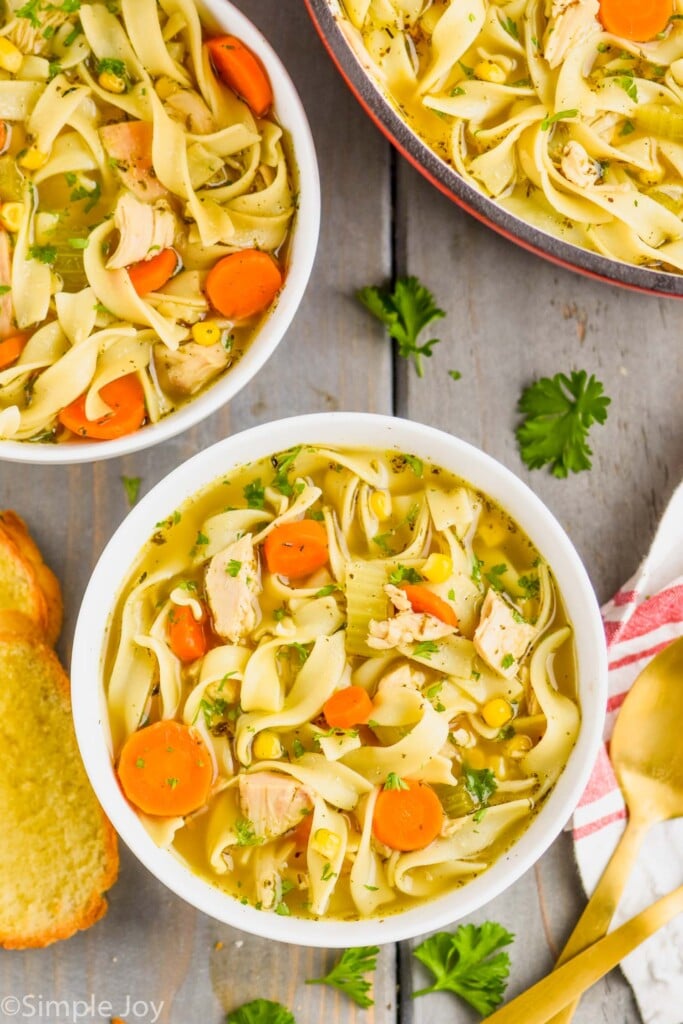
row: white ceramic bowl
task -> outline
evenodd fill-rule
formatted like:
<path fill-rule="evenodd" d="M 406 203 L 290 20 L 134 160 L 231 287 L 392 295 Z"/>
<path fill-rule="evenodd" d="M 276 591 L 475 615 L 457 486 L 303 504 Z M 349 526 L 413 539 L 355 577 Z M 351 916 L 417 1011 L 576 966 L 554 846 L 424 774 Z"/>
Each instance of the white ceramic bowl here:
<path fill-rule="evenodd" d="M 257 28 L 228 0 L 195 0 L 203 21 L 218 31 L 229 32 L 240 38 L 260 57 L 271 79 L 275 99 L 274 113 L 289 137 L 295 169 L 299 199 L 292 232 L 285 283 L 274 309 L 267 316 L 255 337 L 238 363 L 206 391 L 155 424 L 146 426 L 133 434 L 111 441 L 76 442 L 52 445 L 0 440 L 0 460 L 44 464 L 62 464 L 88 462 L 125 455 L 160 443 L 191 427 L 221 407 L 239 392 L 260 369 L 283 338 L 301 302 L 313 265 L 317 245 L 320 219 L 320 186 L 315 148 L 306 115 L 293 83 L 278 56 Z"/>
<path fill-rule="evenodd" d="M 537 860 L 564 827 L 585 786 L 600 743 L 606 698 L 606 656 L 600 615 L 591 584 L 576 551 L 557 521 L 531 490 L 502 465 L 470 445 L 443 432 L 405 420 L 362 413 L 335 413 L 303 416 L 265 424 L 225 439 L 195 456 L 166 477 L 130 512 L 103 552 L 86 591 L 77 624 L 72 661 L 72 697 L 77 736 L 87 772 L 97 794 L 119 835 L 147 868 L 180 897 L 216 919 L 263 937 L 309 946 L 346 947 L 395 941 L 446 925 L 475 910 L 512 884 Z M 111 605 L 143 543 L 154 533 L 155 525 L 187 498 L 234 467 L 301 443 L 408 451 L 452 471 L 500 503 L 519 524 L 551 566 L 575 631 L 582 722 L 578 740 L 560 779 L 527 831 L 491 868 L 459 890 L 399 914 L 358 922 L 304 920 L 261 912 L 240 903 L 190 872 L 170 852 L 158 849 L 121 793 L 112 764 L 102 668 Z"/>

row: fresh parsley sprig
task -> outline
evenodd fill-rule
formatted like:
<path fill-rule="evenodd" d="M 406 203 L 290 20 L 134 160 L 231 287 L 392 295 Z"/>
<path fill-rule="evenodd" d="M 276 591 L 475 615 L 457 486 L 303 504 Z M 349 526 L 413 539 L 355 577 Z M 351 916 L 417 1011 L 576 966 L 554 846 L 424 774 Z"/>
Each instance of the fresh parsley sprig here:
<path fill-rule="evenodd" d="M 522 459 L 530 469 L 537 469 L 549 464 L 553 476 L 565 479 L 569 473 L 590 469 L 592 452 L 587 442 L 589 429 L 593 423 L 603 424 L 607 417 L 607 408 L 611 400 L 605 395 L 602 383 L 584 371 L 572 371 L 570 375 L 559 373 L 550 378 L 544 376 L 523 390 L 517 409 L 526 416 L 516 432 Z"/>
<path fill-rule="evenodd" d="M 450 991 L 461 997 L 483 1015 L 488 1015 L 502 1002 L 509 974 L 510 960 L 508 953 L 499 951 L 513 941 L 514 936 L 497 922 L 485 922 L 480 926 L 469 924 L 460 926 L 454 933 L 440 932 L 427 939 L 413 951 L 413 955 L 431 971 L 435 979 L 433 984 L 414 993 L 414 997 L 437 991 Z"/>
<path fill-rule="evenodd" d="M 345 994 L 359 1006 L 365 1008 L 374 1005 L 374 1001 L 368 994 L 372 987 L 372 983 L 366 979 L 365 975 L 376 970 L 379 949 L 376 945 L 369 947 L 356 947 L 345 950 L 339 961 L 326 976 L 315 979 L 307 980 L 305 984 L 326 984 Z"/>
<path fill-rule="evenodd" d="M 423 377 L 422 357 L 431 357 L 434 345 L 438 344 L 440 339 L 435 338 L 418 345 L 418 336 L 431 321 L 442 318 L 447 314 L 436 305 L 435 297 L 415 276 L 398 278 L 393 289 L 371 286 L 360 289 L 357 293 L 357 298 L 368 310 L 384 324 L 390 336 L 397 342 L 399 355 L 405 358 L 412 357 L 418 376 Z"/>
<path fill-rule="evenodd" d="M 282 1004 L 266 999 L 256 999 L 237 1008 L 227 1014 L 225 1024 L 296 1024 L 293 1014 Z"/>

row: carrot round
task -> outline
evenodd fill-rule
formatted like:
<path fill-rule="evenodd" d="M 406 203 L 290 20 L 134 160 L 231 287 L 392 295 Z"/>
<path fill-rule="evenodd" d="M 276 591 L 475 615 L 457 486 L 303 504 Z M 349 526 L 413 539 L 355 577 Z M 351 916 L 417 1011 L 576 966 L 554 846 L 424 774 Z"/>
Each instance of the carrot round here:
<path fill-rule="evenodd" d="M 645 42 L 653 39 L 665 29 L 673 13 L 673 0 L 600 0 L 600 8 L 599 17 L 605 29 L 615 35 L 637 42 Z"/>
<path fill-rule="evenodd" d="M 323 705 L 323 710 L 327 723 L 331 728 L 348 729 L 358 725 L 367 723 L 372 713 L 373 706 L 370 697 L 362 687 L 357 685 L 351 685 L 335 692 Z"/>
<path fill-rule="evenodd" d="M 29 335 L 25 333 L 19 333 L 0 341 L 0 371 L 12 365 L 18 359 L 26 345 Z"/>
<path fill-rule="evenodd" d="M 235 37 L 228 35 L 211 39 L 206 43 L 214 68 L 223 82 L 244 100 L 257 117 L 263 117 L 273 104 L 273 93 L 268 75 L 260 59 L 243 43 Z"/>
<path fill-rule="evenodd" d="M 204 618 L 196 620 L 189 606 L 174 606 L 169 613 L 167 621 L 167 638 L 172 651 L 182 662 L 191 662 L 204 655 L 208 647 L 204 623 Z"/>
<path fill-rule="evenodd" d="M 85 408 L 86 395 L 82 395 L 69 405 L 62 409 L 58 415 L 59 422 L 78 436 L 99 440 L 111 440 L 133 433 L 143 425 L 146 415 L 144 392 L 138 377 L 134 374 L 128 374 L 104 386 L 100 391 L 100 395 L 104 402 L 112 408 L 112 412 L 96 420 L 90 420 L 86 417 Z"/>
<path fill-rule="evenodd" d="M 430 844 L 439 834 L 442 828 L 444 813 L 439 799 L 431 787 L 418 781 L 407 780 L 401 783 L 401 788 L 381 789 L 376 802 L 373 821 L 373 833 L 379 841 L 392 849 L 406 852 L 422 849 Z"/>
<path fill-rule="evenodd" d="M 163 287 L 175 273 L 179 262 L 177 252 L 172 248 L 166 248 L 150 259 L 141 261 L 127 268 L 130 279 L 137 293 L 142 296 L 150 292 L 156 291 Z"/>
<path fill-rule="evenodd" d="M 119 759 L 118 776 L 124 793 L 128 800 L 146 814 L 157 816 L 182 816 L 198 809 L 206 803 L 211 785 L 213 772 L 210 754 L 201 736 L 185 725 L 172 720 L 165 720 L 141 729 L 131 735 L 124 745 Z"/>
<path fill-rule="evenodd" d="M 279 265 L 275 259 L 267 253 L 257 249 L 248 249 L 223 257 L 213 266 L 206 279 L 206 293 L 213 307 L 228 319 L 236 321 L 249 318 L 265 311 L 273 302 L 283 283 L 283 276 Z"/>
<path fill-rule="evenodd" d="M 400 587 L 405 591 L 414 612 L 430 614 L 445 623 L 454 627 L 458 627 L 458 619 L 452 607 L 427 587 L 417 584 L 404 584 Z"/>
<path fill-rule="evenodd" d="M 274 529 L 267 537 L 264 543 L 264 553 L 268 569 L 271 573 L 294 578 L 306 576 L 325 565 L 329 558 L 327 533 L 323 524 L 315 520 L 305 519 L 300 521 L 284 523 Z"/>

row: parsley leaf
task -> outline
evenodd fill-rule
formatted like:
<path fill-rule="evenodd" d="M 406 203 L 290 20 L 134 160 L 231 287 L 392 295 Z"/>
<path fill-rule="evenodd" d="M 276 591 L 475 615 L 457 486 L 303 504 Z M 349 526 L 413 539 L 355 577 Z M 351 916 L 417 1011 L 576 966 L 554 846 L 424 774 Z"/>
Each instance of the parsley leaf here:
<path fill-rule="evenodd" d="M 236 836 L 238 846 L 254 846 L 261 845 L 265 842 L 265 838 L 256 834 L 253 823 L 249 820 L 245 818 L 240 818 L 235 822 L 234 829 Z"/>
<path fill-rule="evenodd" d="M 489 769 L 473 769 L 463 763 L 463 777 L 466 790 L 481 807 L 487 806 L 490 798 L 496 791 L 498 787 L 494 773 Z"/>
<path fill-rule="evenodd" d="M 315 979 L 307 980 L 305 984 L 326 984 L 345 994 L 359 1006 L 365 1008 L 374 1005 L 374 1001 L 368 994 L 371 989 L 371 983 L 363 976 L 376 970 L 379 948 L 376 946 L 351 948 L 345 951 L 339 961 L 326 976 Z"/>
<path fill-rule="evenodd" d="M 413 955 L 433 973 L 435 980 L 432 985 L 414 993 L 414 997 L 432 992 L 446 990 L 454 992 L 483 1015 L 489 1015 L 502 1001 L 509 973 L 510 961 L 508 953 L 498 951 L 513 941 L 514 936 L 498 923 L 485 921 L 481 926 L 470 924 L 460 926 L 454 933 L 440 932 L 427 939 L 413 951 Z"/>
<path fill-rule="evenodd" d="M 265 490 L 259 477 L 245 486 L 243 490 L 244 497 L 250 508 L 259 509 L 264 509 L 265 503 Z"/>
<path fill-rule="evenodd" d="M 289 473 L 295 460 L 302 450 L 302 446 L 300 445 L 273 457 L 272 462 L 276 471 L 276 475 L 271 484 L 284 495 L 290 497 L 294 494 L 294 487 L 289 481 Z"/>
<path fill-rule="evenodd" d="M 501 21 L 501 26 L 514 40 L 519 41 L 519 34 L 518 27 L 515 21 L 509 16 L 502 20 Z"/>
<path fill-rule="evenodd" d="M 398 344 L 399 355 L 405 358 L 412 357 L 418 376 L 423 377 L 422 356 L 431 357 L 434 344 L 439 343 L 439 339 L 432 339 L 418 346 L 418 337 L 421 332 L 431 321 L 442 318 L 447 314 L 437 306 L 433 294 L 413 276 L 398 278 L 392 291 L 373 286 L 358 290 L 357 297 L 366 308 L 384 324 L 389 334 Z"/>
<path fill-rule="evenodd" d="M 227 566 L 226 571 L 229 576 L 235 579 L 238 575 L 242 566 L 242 562 L 234 559 L 230 559 Z"/>
<path fill-rule="evenodd" d="M 518 427 L 516 433 L 522 459 L 530 469 L 536 469 L 548 464 L 553 475 L 565 479 L 569 473 L 590 469 L 592 452 L 587 443 L 588 430 L 594 422 L 603 424 L 607 417 L 607 408 L 611 400 L 604 393 L 603 385 L 592 374 L 589 379 L 586 371 L 572 371 L 570 377 L 560 372 L 551 378 L 542 377 L 524 390 L 518 404 L 519 411 L 525 415 L 525 419 Z"/>
<path fill-rule="evenodd" d="M 557 112 L 555 114 L 546 116 L 541 123 L 541 131 L 547 131 L 549 127 L 558 121 L 566 119 L 572 119 L 577 117 L 579 112 L 576 108 Z"/>
<path fill-rule="evenodd" d="M 408 784 L 395 772 L 389 772 L 383 787 L 384 790 L 408 790 L 409 788 Z"/>
<path fill-rule="evenodd" d="M 281 1004 L 267 999 L 257 999 L 243 1005 L 227 1014 L 225 1024 L 296 1024 L 293 1014 Z"/>
<path fill-rule="evenodd" d="M 412 584 L 417 584 L 423 582 L 424 577 L 412 567 L 407 567 L 399 563 L 395 569 L 389 574 L 389 583 L 398 586 L 404 582 Z"/>
<path fill-rule="evenodd" d="M 33 259 L 45 264 L 51 265 L 56 261 L 57 255 L 56 247 L 51 245 L 31 245 L 28 250 L 29 258 Z"/>
<path fill-rule="evenodd" d="M 121 479 L 130 509 L 134 506 L 138 499 L 141 483 L 141 477 L 133 477 L 121 476 Z"/>
<path fill-rule="evenodd" d="M 430 659 L 432 654 L 439 651 L 439 645 L 433 641 L 427 640 L 416 644 L 411 654 L 415 657 L 422 657 L 426 659 Z"/>

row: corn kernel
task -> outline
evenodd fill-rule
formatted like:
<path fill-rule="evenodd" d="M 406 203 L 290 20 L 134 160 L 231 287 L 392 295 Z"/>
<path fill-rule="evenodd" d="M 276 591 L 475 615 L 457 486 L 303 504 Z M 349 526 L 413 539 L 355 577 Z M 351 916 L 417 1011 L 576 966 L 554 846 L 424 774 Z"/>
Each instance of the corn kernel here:
<path fill-rule="evenodd" d="M 504 757 L 500 755 L 490 755 L 487 759 L 487 766 L 493 773 L 497 779 L 501 780 L 505 778 L 507 774 L 507 768 Z"/>
<path fill-rule="evenodd" d="M 18 232 L 21 225 L 24 214 L 24 205 L 19 202 L 9 202 L 2 204 L 0 211 L 0 224 L 8 231 L 14 233 Z"/>
<path fill-rule="evenodd" d="M 377 518 L 381 521 L 388 519 L 391 514 L 392 508 L 392 502 L 390 492 L 379 490 L 375 490 L 371 495 L 369 500 L 370 508 Z"/>
<path fill-rule="evenodd" d="M 506 80 L 506 72 L 497 64 L 488 60 L 484 60 L 477 63 L 474 68 L 474 75 L 477 79 L 489 82 L 495 84 L 503 84 Z"/>
<path fill-rule="evenodd" d="M 520 734 L 510 738 L 505 744 L 505 751 L 508 756 L 514 758 L 520 758 L 532 748 L 532 741 L 530 737 L 524 734 Z"/>
<path fill-rule="evenodd" d="M 340 845 L 340 839 L 337 834 L 325 828 L 318 828 L 313 836 L 311 843 L 312 848 L 329 860 L 333 859 L 339 851 Z"/>
<path fill-rule="evenodd" d="M 451 558 L 447 555 L 436 553 L 430 554 L 421 571 L 421 572 L 431 583 L 442 583 L 449 579 L 453 571 L 453 564 Z"/>
<path fill-rule="evenodd" d="M 8 39 L 3 36 L 0 40 L 0 68 L 1 68 L 12 74 L 16 74 L 19 70 L 23 62 L 23 53 Z"/>
<path fill-rule="evenodd" d="M 48 154 L 43 153 L 34 146 L 31 146 L 18 157 L 18 163 L 25 169 L 30 171 L 39 169 L 46 163 L 49 158 Z"/>
<path fill-rule="evenodd" d="M 482 517 L 480 523 L 480 535 L 484 542 L 488 547 L 492 547 L 500 545 L 506 540 L 507 534 L 507 530 L 505 526 L 498 517 L 489 515 Z"/>
<path fill-rule="evenodd" d="M 487 760 L 485 754 L 479 748 L 475 747 L 467 750 L 465 761 L 468 767 L 477 770 L 481 770 L 487 766 Z"/>
<path fill-rule="evenodd" d="M 127 88 L 126 80 L 122 77 L 110 71 L 102 71 L 98 77 L 98 83 L 102 89 L 114 94 L 121 94 L 125 92 Z"/>
<path fill-rule="evenodd" d="M 278 737 L 272 732 L 265 730 L 257 735 L 253 743 L 253 753 L 255 757 L 261 760 L 277 759 L 281 757 L 283 748 Z"/>
<path fill-rule="evenodd" d="M 179 84 L 169 77 L 165 76 L 160 76 L 155 83 L 155 90 L 160 99 L 164 100 L 180 90 Z"/>
<path fill-rule="evenodd" d="M 193 325 L 191 329 L 192 336 L 195 342 L 203 346 L 208 347 L 216 344 L 220 342 L 222 334 L 222 329 L 215 321 L 209 320 L 204 320 Z"/>
<path fill-rule="evenodd" d="M 500 728 L 509 722 L 513 716 L 512 709 L 508 701 L 503 698 L 494 698 L 486 703 L 482 710 L 482 715 L 486 723 L 493 728 Z"/>

